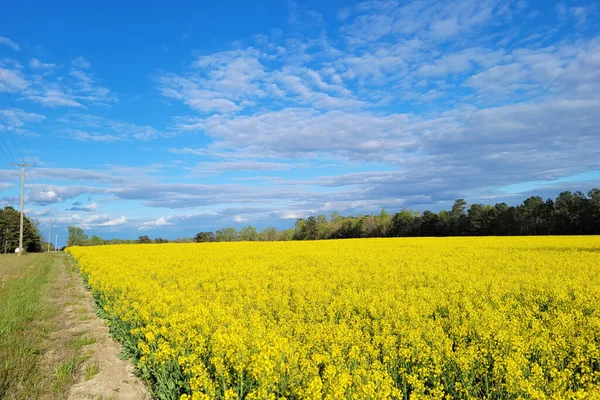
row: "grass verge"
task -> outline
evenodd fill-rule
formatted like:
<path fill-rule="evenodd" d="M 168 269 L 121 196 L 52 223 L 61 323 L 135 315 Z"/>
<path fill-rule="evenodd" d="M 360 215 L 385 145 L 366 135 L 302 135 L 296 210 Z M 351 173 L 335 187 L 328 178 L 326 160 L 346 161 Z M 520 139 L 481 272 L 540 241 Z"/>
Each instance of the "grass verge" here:
<path fill-rule="evenodd" d="M 57 368 L 54 371 L 54 377 L 53 390 L 56 392 L 64 392 L 65 387 L 66 387 L 73 383 L 76 374 L 79 369 L 92 355 L 88 353 L 83 355 L 75 354 L 68 359 L 59 364 Z"/>
<path fill-rule="evenodd" d="M 42 300 L 48 290 L 49 284 L 55 280 L 58 272 L 53 266 L 53 259 L 45 254 L 31 254 L 19 257 L 12 255 L 0 255 L 0 275 L 3 279 L 0 285 L 0 298 L 2 302 L 0 309 L 0 398 L 36 398 L 36 382 L 40 380 L 40 360 L 43 349 L 43 344 L 46 333 L 45 327 L 38 321 L 51 319 L 53 313 L 52 309 Z"/>

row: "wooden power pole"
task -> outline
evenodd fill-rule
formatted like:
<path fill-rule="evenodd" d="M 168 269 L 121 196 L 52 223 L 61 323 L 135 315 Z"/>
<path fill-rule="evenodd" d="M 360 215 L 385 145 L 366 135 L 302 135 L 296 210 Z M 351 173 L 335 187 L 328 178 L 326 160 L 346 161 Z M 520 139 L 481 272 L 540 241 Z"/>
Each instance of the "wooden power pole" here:
<path fill-rule="evenodd" d="M 19 250 L 18 255 L 20 256 L 23 251 L 23 234 L 24 212 L 24 194 L 25 172 L 25 167 L 32 166 L 36 166 L 36 164 L 26 164 L 24 159 L 21 164 L 10 164 L 16 166 L 21 166 L 21 202 L 20 225 L 19 246 Z"/>

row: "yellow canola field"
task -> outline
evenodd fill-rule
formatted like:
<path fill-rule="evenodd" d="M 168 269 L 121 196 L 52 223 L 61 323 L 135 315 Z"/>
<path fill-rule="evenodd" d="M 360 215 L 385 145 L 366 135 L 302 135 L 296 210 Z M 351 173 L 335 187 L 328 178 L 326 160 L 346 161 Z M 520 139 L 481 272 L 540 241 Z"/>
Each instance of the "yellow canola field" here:
<path fill-rule="evenodd" d="M 510 237 L 504 238 L 412 238 L 301 242 L 260 242 L 69 247 L 111 326 L 111 331 L 125 346 L 158 398 L 205 399 L 417 399 L 600 398 L 600 237 Z"/>

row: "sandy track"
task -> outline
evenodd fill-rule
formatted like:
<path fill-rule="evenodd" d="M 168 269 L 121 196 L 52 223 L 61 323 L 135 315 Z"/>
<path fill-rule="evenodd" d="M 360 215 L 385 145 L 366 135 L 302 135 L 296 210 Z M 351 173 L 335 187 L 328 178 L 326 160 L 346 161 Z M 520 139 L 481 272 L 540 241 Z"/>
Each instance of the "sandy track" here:
<path fill-rule="evenodd" d="M 90 340 L 95 339 L 94 343 L 82 346 L 80 352 L 85 360 L 78 368 L 71 387 L 68 391 L 68 399 L 76 400 L 83 399 L 104 399 L 144 400 L 152 398 L 144 384 L 134 374 L 134 369 L 130 361 L 118 358 L 122 347 L 109 336 L 109 329 L 99 317 L 95 314 L 94 305 L 91 293 L 84 288 L 81 276 L 73 268 L 67 255 L 62 257 L 62 268 L 56 284 L 55 296 L 53 300 L 58 308 L 57 318 L 59 322 L 60 329 L 50 334 L 47 353 L 45 357 L 49 366 L 55 364 L 52 360 L 60 357 L 60 352 L 68 346 L 69 341 L 78 335 Z"/>

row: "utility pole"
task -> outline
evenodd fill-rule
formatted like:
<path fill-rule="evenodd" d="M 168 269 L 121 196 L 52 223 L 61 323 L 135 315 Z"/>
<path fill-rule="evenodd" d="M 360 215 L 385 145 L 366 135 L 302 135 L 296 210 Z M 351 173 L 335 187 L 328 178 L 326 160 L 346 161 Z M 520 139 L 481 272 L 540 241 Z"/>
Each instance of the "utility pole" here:
<path fill-rule="evenodd" d="M 59 251 L 56 249 L 58 249 L 57 244 L 58 236 L 60 235 L 56 234 L 55 237 L 55 251 Z"/>
<path fill-rule="evenodd" d="M 18 256 L 21 256 L 23 249 L 23 229 L 24 207 L 24 194 L 25 172 L 25 167 L 32 166 L 36 166 L 36 164 L 26 164 L 24 159 L 21 164 L 15 164 L 11 163 L 12 166 L 21 166 L 21 204 L 20 225 L 19 248 Z"/>
<path fill-rule="evenodd" d="M 48 240 L 48 254 L 50 251 L 51 237 L 51 233 L 52 219 L 50 219 L 49 229 Z"/>

